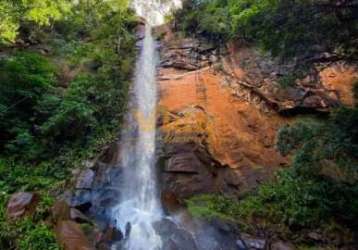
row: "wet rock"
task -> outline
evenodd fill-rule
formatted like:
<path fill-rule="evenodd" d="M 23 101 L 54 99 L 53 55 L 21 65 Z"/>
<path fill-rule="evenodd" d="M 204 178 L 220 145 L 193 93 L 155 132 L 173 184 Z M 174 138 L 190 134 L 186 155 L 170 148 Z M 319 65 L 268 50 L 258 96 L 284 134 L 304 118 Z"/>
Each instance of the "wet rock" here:
<path fill-rule="evenodd" d="M 85 169 L 87 170 L 82 171 L 79 176 L 78 176 L 76 185 L 76 189 L 91 189 L 93 181 L 94 181 L 95 173 L 94 171 L 90 169 Z"/>
<path fill-rule="evenodd" d="M 96 249 L 99 250 L 111 250 L 111 244 L 106 242 L 102 242 L 98 244 L 97 243 Z M 122 248 L 117 248 L 120 249 Z"/>
<path fill-rule="evenodd" d="M 105 232 L 101 240 L 107 242 L 118 242 L 123 240 L 124 238 L 124 236 L 122 232 L 116 228 L 112 226 L 110 226 Z"/>
<path fill-rule="evenodd" d="M 253 249 L 258 250 L 265 249 L 266 245 L 266 241 L 267 240 L 254 238 L 248 235 L 242 235 L 242 238 L 245 243 L 245 244 L 249 249 Z"/>
<path fill-rule="evenodd" d="M 91 223 L 91 220 L 85 215 L 80 211 L 74 208 L 71 208 L 70 211 L 70 219 L 76 222 L 81 224 L 82 223 Z"/>
<path fill-rule="evenodd" d="M 18 219 L 28 215 L 30 216 L 35 212 L 36 208 L 37 205 L 39 201 L 39 197 L 37 194 L 26 192 L 19 192 L 12 195 L 7 205 L 7 208 L 6 213 L 8 218 L 13 219 Z"/>
<path fill-rule="evenodd" d="M 238 240 L 237 239 L 236 244 L 238 248 L 238 250 L 246 250 L 247 248 L 244 241 L 240 240 Z"/>
<path fill-rule="evenodd" d="M 199 250 L 221 250 L 223 249 L 228 250 L 238 250 L 237 235 L 235 231 L 231 231 L 222 230 L 222 227 L 216 228 L 216 225 L 204 223 L 196 230 L 195 239 L 196 242 Z M 241 250 L 248 250 L 245 248 Z"/>
<path fill-rule="evenodd" d="M 172 221 L 168 219 L 164 219 L 154 224 L 154 227 L 157 232 L 161 237 L 163 242 L 163 249 L 168 250 L 196 250 L 198 249 L 195 242 L 192 234 L 185 230 L 179 227 Z"/>
<path fill-rule="evenodd" d="M 165 238 L 171 237 L 170 236 L 171 232 L 176 231 L 177 227 L 177 225 L 172 220 L 168 219 L 163 219 L 159 221 L 154 223 L 154 228 L 158 234 L 159 234 Z"/>
<path fill-rule="evenodd" d="M 112 188 L 108 187 L 110 188 L 106 188 L 103 190 L 99 190 L 93 197 L 93 198 L 92 202 L 94 206 L 99 207 L 108 208 L 113 206 L 117 204 L 119 201 L 121 194 L 120 195 L 120 190 L 115 188 Z"/>
<path fill-rule="evenodd" d="M 141 40 L 145 38 L 145 25 L 141 24 L 139 24 L 139 26 L 138 24 L 136 28 L 135 35 L 137 40 Z"/>
<path fill-rule="evenodd" d="M 173 192 L 167 192 L 163 191 L 161 194 L 161 199 L 164 210 L 171 214 L 172 214 L 178 211 L 182 207 L 180 202 L 176 196 Z"/>
<path fill-rule="evenodd" d="M 106 186 L 110 186 L 112 182 L 112 180 L 118 180 L 122 172 L 122 168 L 118 165 L 114 166 L 109 165 L 99 162 L 97 162 L 96 167 L 96 174 L 95 179 L 93 185 L 96 189 L 100 189 Z"/>
<path fill-rule="evenodd" d="M 78 190 L 76 191 L 75 191 L 71 198 L 70 206 L 78 209 L 83 212 L 85 212 L 89 210 L 92 206 L 92 198 L 93 200 L 92 192 L 89 190 Z"/>
<path fill-rule="evenodd" d="M 127 222 L 125 228 L 125 238 L 128 239 L 131 233 L 132 227 L 130 222 Z"/>
<path fill-rule="evenodd" d="M 79 224 L 76 223 L 72 221 L 61 221 L 57 223 L 55 230 L 56 237 L 59 244 L 64 250 L 94 250 L 94 248 L 86 237 Z"/>

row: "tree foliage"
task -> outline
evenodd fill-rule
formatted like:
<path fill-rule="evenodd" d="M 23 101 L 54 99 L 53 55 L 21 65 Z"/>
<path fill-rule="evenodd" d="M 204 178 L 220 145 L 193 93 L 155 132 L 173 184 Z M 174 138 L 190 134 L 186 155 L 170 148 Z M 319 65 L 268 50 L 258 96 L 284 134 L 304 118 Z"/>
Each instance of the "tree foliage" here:
<path fill-rule="evenodd" d="M 0 44 L 7 44 L 15 42 L 16 39 L 21 30 L 21 26 L 28 24 L 39 26 L 50 26 L 61 20 L 67 20 L 77 16 L 77 25 L 82 25 L 82 28 L 93 28 L 93 25 L 103 22 L 105 18 L 120 12 L 127 12 L 129 5 L 129 0 L 109 0 L 105 1 L 91 0 L 81 0 L 77 1 L 69 0 L 0 0 Z M 118 22 L 118 26 L 122 24 L 122 22 Z"/>
<path fill-rule="evenodd" d="M 0 43 L 4 43 L 0 58 L 0 190 L 0 249 L 18 250 L 47 249 L 58 249 L 52 230 L 46 223 L 53 198 L 53 194 L 58 192 L 66 179 L 70 177 L 70 170 L 81 166 L 84 160 L 92 157 L 107 143 L 117 135 L 125 109 L 129 84 L 133 68 L 135 48 L 134 43 L 134 29 L 137 19 L 128 7 L 128 0 L 113 0 L 109 1 L 87 0 L 74 1 L 66 0 L 0 0 Z M 42 198 L 34 216 L 14 222 L 7 219 L 5 212 L 6 204 L 11 194 L 20 190 L 39 193 Z M 12 44 L 20 37 L 18 43 Z"/>
<path fill-rule="evenodd" d="M 320 0 L 316 1 L 298 0 L 262 0 L 258 1 L 248 0 L 188 0 L 183 9 L 176 14 L 178 28 L 191 33 L 193 32 L 217 41 L 223 41 L 239 37 L 255 42 L 263 48 L 270 51 L 273 55 L 305 58 L 313 53 L 328 52 L 339 54 L 340 56 L 357 57 L 358 29 L 358 2 L 354 0 Z"/>
<path fill-rule="evenodd" d="M 17 36 L 20 27 L 22 23 L 27 22 L 32 22 L 41 26 L 46 26 L 50 25 L 52 21 L 57 21 L 62 19 L 66 15 L 70 12 L 72 4 L 70 0 L 0 0 L 0 19 L 2 20 L 0 24 L 0 43 L 9 43 L 14 42 Z"/>

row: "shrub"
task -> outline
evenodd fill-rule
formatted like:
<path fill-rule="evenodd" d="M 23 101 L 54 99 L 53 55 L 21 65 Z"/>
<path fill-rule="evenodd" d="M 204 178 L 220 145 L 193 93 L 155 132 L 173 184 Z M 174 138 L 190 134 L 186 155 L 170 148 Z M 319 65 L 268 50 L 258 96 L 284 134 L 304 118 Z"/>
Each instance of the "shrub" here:
<path fill-rule="evenodd" d="M 196 196 L 186 201 L 189 211 L 192 215 L 210 220 L 211 219 L 218 218 L 226 220 L 235 221 L 237 220 L 238 211 L 238 203 L 231 199 L 230 198 L 218 195 L 211 195 L 207 194 L 207 195 Z"/>
<path fill-rule="evenodd" d="M 54 68 L 47 59 L 35 53 L 19 52 L 14 55 L 0 60 L 0 103 L 1 109 L 0 118 L 0 137 L 2 142 L 1 146 L 5 146 L 10 140 L 13 140 L 13 144 L 30 142 L 32 135 L 27 131 L 31 129 L 36 119 L 36 106 L 41 99 L 44 93 L 50 89 L 54 85 L 55 79 L 55 72 Z"/>
<path fill-rule="evenodd" d="M 60 250 L 60 248 L 56 242 L 55 236 L 53 231 L 46 225 L 42 223 L 35 224 L 29 219 L 25 219 L 19 223 L 18 228 L 18 232 L 21 236 L 17 244 L 19 249 L 34 250 L 41 250 L 45 249 L 52 250 Z"/>

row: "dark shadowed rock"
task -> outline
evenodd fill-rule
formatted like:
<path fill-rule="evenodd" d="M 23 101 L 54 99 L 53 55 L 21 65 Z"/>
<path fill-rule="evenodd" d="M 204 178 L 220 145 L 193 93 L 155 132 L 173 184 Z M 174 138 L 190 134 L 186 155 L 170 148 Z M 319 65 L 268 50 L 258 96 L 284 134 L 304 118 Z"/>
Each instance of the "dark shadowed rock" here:
<path fill-rule="evenodd" d="M 116 228 L 112 226 L 111 226 L 107 228 L 103 235 L 101 240 L 107 242 L 118 242 L 123 240 L 124 238 L 124 237 L 123 233 Z"/>
<path fill-rule="evenodd" d="M 192 234 L 185 230 L 181 228 L 172 221 L 168 219 L 164 219 L 160 221 L 155 223 L 154 227 L 157 232 L 161 237 L 163 242 L 163 250 L 196 250 L 198 249 L 195 242 Z"/>
<path fill-rule="evenodd" d="M 221 249 L 230 250 L 239 250 L 237 242 L 239 238 L 238 239 L 238 235 L 232 225 L 223 221 L 216 220 L 209 223 L 201 221 L 195 235 L 195 239 L 198 246 L 198 249 L 203 250 L 223 250 Z M 244 248 L 240 250 L 246 250 L 246 248 Z"/>
<path fill-rule="evenodd" d="M 118 204 L 121 194 L 120 195 L 120 190 L 115 188 L 108 188 L 110 187 L 107 188 L 102 190 L 98 190 L 94 196 L 93 194 L 93 198 L 92 202 L 95 207 L 106 207 L 108 208 L 117 204 Z"/>
<path fill-rule="evenodd" d="M 255 238 L 245 234 L 246 235 L 242 235 L 242 238 L 246 245 L 249 249 L 253 249 L 257 250 L 266 249 L 266 240 L 262 239 Z"/>
<path fill-rule="evenodd" d="M 7 210 L 6 210 L 8 218 L 13 219 L 18 219 L 23 217 L 29 215 L 31 216 L 35 211 L 37 205 L 39 201 L 39 197 L 37 194 L 26 192 L 20 192 L 12 195 L 7 205 Z"/>
<path fill-rule="evenodd" d="M 94 247 L 92 246 L 82 230 L 79 224 L 76 223 L 72 221 L 61 221 L 57 223 L 55 230 L 56 237 L 59 244 L 64 250 L 94 250 Z"/>
<path fill-rule="evenodd" d="M 90 219 L 80 211 L 74 208 L 71 208 L 70 211 L 70 219 L 78 223 L 91 223 Z"/>
<path fill-rule="evenodd" d="M 74 192 L 71 198 L 70 206 L 78 209 L 83 212 L 89 209 L 92 205 L 92 201 L 93 197 L 92 196 L 92 192 L 89 190 L 78 190 Z"/>
<path fill-rule="evenodd" d="M 101 156 L 100 156 L 98 160 L 102 163 L 104 163 L 110 165 L 114 165 L 118 163 L 119 162 L 120 152 L 121 152 L 120 143 L 118 142 L 114 142 L 108 146 L 103 152 Z"/>
<path fill-rule="evenodd" d="M 200 171 L 201 163 L 194 153 L 192 152 L 186 152 L 188 153 L 183 153 L 172 156 L 168 161 L 166 166 L 165 169 L 166 172 L 181 173 L 186 174 L 184 173 L 191 174 L 196 174 Z"/>
<path fill-rule="evenodd" d="M 198 194 L 203 194 L 219 192 L 223 191 L 234 195 L 243 190 L 242 186 L 252 186 L 257 184 L 255 179 L 251 177 L 246 181 L 241 172 L 221 165 L 205 148 L 194 143 L 170 143 L 164 145 L 165 157 L 161 160 L 164 162 L 162 167 L 163 171 L 160 175 L 162 186 L 162 199 L 164 206 L 170 211 L 173 209 L 185 199 Z"/>

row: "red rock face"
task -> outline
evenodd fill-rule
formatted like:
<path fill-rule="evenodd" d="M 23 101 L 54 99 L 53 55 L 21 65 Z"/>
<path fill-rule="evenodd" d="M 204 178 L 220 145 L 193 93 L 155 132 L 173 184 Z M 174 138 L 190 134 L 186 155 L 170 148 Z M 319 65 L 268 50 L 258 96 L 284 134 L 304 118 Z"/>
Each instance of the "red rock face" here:
<path fill-rule="evenodd" d="M 201 45 L 196 41 L 183 40 L 183 44 L 180 45 L 180 40 L 176 40 L 173 44 L 169 41 L 165 46 L 175 49 L 164 49 L 164 64 L 159 73 L 160 96 L 159 105 L 159 125 L 163 134 L 167 158 L 163 171 L 164 194 L 171 193 L 171 200 L 177 198 L 181 200 L 200 193 L 224 192 L 237 195 L 242 192 L 249 190 L 263 180 L 271 176 L 275 169 L 281 165 L 287 164 L 287 159 L 281 156 L 274 147 L 276 133 L 280 126 L 290 121 L 274 112 L 265 112 L 260 108 L 261 100 L 257 104 L 247 92 L 242 92 L 242 98 L 228 83 L 229 79 L 226 74 L 214 68 L 217 58 L 207 59 L 215 55 L 214 49 L 207 45 Z M 204 59 L 197 70 L 176 66 L 175 60 L 182 62 L 191 62 L 192 51 L 198 46 L 209 50 L 201 49 L 200 58 Z M 240 73 L 239 67 L 236 73 Z"/>
<path fill-rule="evenodd" d="M 163 37 L 161 67 L 159 73 L 159 85 L 160 89 L 158 125 L 163 135 L 164 148 L 168 149 L 166 162 L 163 167 L 164 185 L 164 192 L 181 199 L 198 193 L 223 192 L 238 194 L 251 189 L 264 180 L 272 176 L 275 170 L 289 163 L 288 159 L 281 156 L 275 148 L 275 140 L 277 132 L 281 126 L 295 120 L 282 115 L 291 112 L 299 112 L 303 110 L 311 112 L 328 112 L 342 102 L 351 105 L 353 99 L 348 95 L 357 71 L 350 67 L 335 71 L 334 80 L 330 70 L 314 71 L 301 80 L 297 79 L 294 86 L 283 88 L 277 83 L 280 77 L 288 74 L 290 66 L 283 66 L 246 45 L 230 44 L 227 53 L 220 53 L 218 49 L 194 39 L 180 39 L 171 32 L 166 30 L 168 35 Z M 208 160 L 202 162 L 202 156 Z"/>
<path fill-rule="evenodd" d="M 39 198 L 37 194 L 25 192 L 20 192 L 12 195 L 8 203 L 7 208 L 7 215 L 9 219 L 17 219 L 21 218 L 25 216 L 30 216 L 34 213 L 39 200 Z"/>
<path fill-rule="evenodd" d="M 289 79 L 286 87 L 280 86 L 279 81 L 285 76 L 289 76 L 295 65 L 283 65 L 279 64 L 269 57 L 260 54 L 255 48 L 245 45 L 240 45 L 233 43 L 229 45 L 229 55 L 223 59 L 223 70 L 230 79 L 229 86 L 239 92 L 235 94 L 240 95 L 243 88 L 258 99 L 264 102 L 267 107 L 274 111 L 282 113 L 297 113 L 303 110 L 311 112 L 328 112 L 333 108 L 338 106 L 341 102 L 339 96 L 333 89 L 327 88 L 324 82 L 327 80 L 323 78 L 319 71 L 327 66 L 321 65 L 314 66 L 303 79 Z M 341 84 L 346 85 L 346 83 Z"/>
<path fill-rule="evenodd" d="M 348 106 L 353 106 L 354 102 L 352 90 L 354 82 L 358 81 L 358 71 L 356 67 L 342 63 L 338 63 L 330 66 L 321 71 L 320 74 L 323 86 L 330 90 L 334 91 L 339 97 L 342 103 Z"/>

